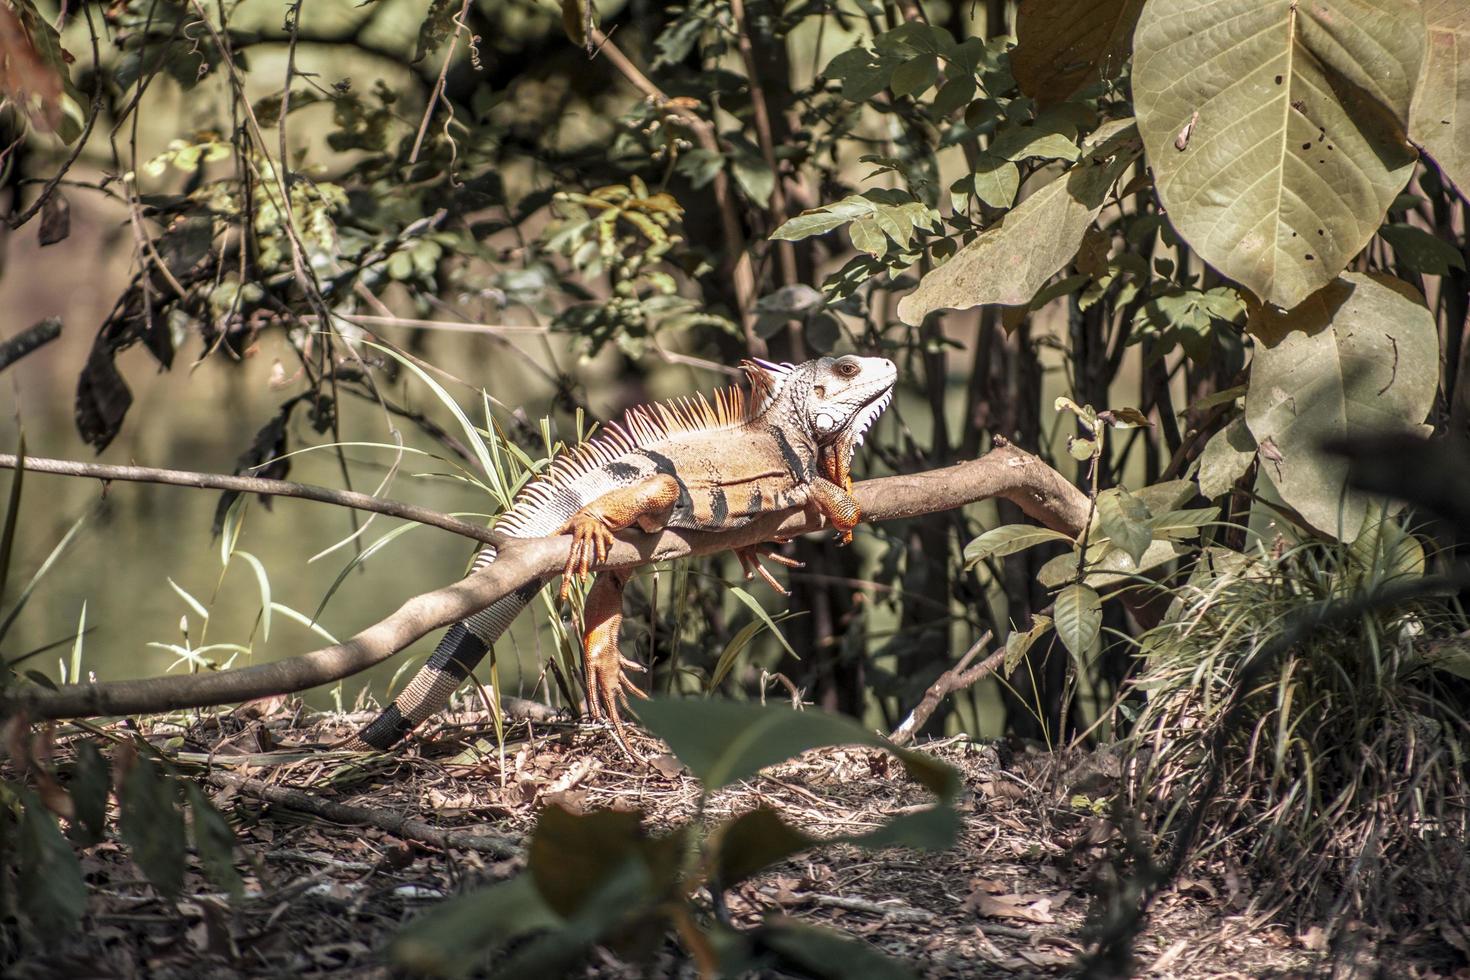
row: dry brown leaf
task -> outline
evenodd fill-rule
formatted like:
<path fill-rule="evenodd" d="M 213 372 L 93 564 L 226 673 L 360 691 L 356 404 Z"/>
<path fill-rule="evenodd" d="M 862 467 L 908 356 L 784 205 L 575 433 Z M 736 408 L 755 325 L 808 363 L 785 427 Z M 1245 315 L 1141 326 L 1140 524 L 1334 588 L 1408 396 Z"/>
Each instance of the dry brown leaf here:
<path fill-rule="evenodd" d="M 965 905 L 983 917 L 1012 919 L 1040 924 L 1050 924 L 1056 921 L 1050 913 L 1052 900 L 1032 895 L 990 895 L 976 891 L 966 901 Z"/>
<path fill-rule="evenodd" d="M 17 13 L 6 4 L 0 4 L 0 94 L 13 101 L 36 124 L 54 132 L 60 124 L 62 116 L 61 98 L 64 90 L 62 79 L 41 56 Z"/>

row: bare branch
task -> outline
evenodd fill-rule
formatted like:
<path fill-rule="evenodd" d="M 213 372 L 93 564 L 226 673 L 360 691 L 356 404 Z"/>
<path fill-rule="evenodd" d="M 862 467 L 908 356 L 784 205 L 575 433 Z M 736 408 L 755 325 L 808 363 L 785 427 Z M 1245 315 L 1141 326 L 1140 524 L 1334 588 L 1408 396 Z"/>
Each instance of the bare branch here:
<path fill-rule="evenodd" d="M 122 481 L 139 482 L 305 499 L 392 516 L 443 529 L 477 541 L 499 545 L 508 540 L 505 536 L 486 527 L 461 520 L 430 509 L 360 493 L 273 479 L 134 466 L 100 464 L 26 456 L 23 467 L 29 472 Z M 0 469 L 15 469 L 18 458 L 12 454 L 0 454 Z"/>
<path fill-rule="evenodd" d="M 60 319 L 52 317 L 40 321 L 19 334 L 0 343 L 0 372 L 15 362 L 55 339 L 60 335 L 62 324 Z"/>
<path fill-rule="evenodd" d="M 340 680 L 380 663 L 427 633 L 463 619 L 527 583 L 550 580 L 566 564 L 571 538 L 565 537 L 522 539 L 498 538 L 499 557 L 493 564 L 447 587 L 411 598 L 390 616 L 343 642 L 286 660 L 222 672 L 101 683 L 65 685 L 54 691 L 28 686 L 0 694 L 0 717 L 21 713 L 31 719 L 122 715 L 237 702 L 298 691 Z M 1051 528 L 1076 536 L 1088 516 L 1088 497 L 1038 457 L 998 440 L 996 448 L 979 459 L 928 472 L 869 480 L 856 485 L 853 492 L 866 519 L 873 522 L 909 518 L 998 496 L 1011 500 Z M 775 512 L 729 532 L 621 532 L 602 569 L 624 569 L 695 555 L 708 554 L 818 531 L 825 526 L 821 516 L 803 509 Z"/>
<path fill-rule="evenodd" d="M 928 721 L 945 697 L 952 693 L 972 686 L 991 674 L 1004 662 L 1006 650 L 1003 646 L 973 668 L 968 668 L 969 664 L 991 638 L 991 634 L 988 629 L 961 658 L 955 666 L 941 674 L 927 690 L 916 707 L 889 737 L 897 745 L 907 745 Z"/>

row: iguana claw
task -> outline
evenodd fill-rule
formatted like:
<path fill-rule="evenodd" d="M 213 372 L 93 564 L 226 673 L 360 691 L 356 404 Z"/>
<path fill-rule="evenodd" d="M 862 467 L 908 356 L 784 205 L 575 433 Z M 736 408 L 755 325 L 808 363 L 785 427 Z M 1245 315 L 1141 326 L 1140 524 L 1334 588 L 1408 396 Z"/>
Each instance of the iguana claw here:
<path fill-rule="evenodd" d="M 752 545 L 736 549 L 734 551 L 741 564 L 744 577 L 749 582 L 757 573 L 775 591 L 784 596 L 789 596 L 791 592 L 778 581 L 762 563 L 763 559 L 768 559 L 789 568 L 804 568 L 805 563 L 787 557 L 773 551 L 762 551 L 760 545 Z"/>

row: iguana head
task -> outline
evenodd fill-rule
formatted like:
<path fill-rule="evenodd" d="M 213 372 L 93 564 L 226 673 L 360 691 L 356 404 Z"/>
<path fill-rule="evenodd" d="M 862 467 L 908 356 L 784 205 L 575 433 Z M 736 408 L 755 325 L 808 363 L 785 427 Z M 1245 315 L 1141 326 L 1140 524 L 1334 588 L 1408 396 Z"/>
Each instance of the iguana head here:
<path fill-rule="evenodd" d="M 825 475 L 846 488 L 850 486 L 849 468 L 853 450 L 862 443 L 866 433 L 890 402 L 897 377 L 896 366 L 887 358 L 850 356 L 824 357 L 795 365 L 758 361 L 747 368 L 754 395 L 760 399 L 760 415 L 774 414 L 772 421 L 802 431 L 818 446 Z"/>

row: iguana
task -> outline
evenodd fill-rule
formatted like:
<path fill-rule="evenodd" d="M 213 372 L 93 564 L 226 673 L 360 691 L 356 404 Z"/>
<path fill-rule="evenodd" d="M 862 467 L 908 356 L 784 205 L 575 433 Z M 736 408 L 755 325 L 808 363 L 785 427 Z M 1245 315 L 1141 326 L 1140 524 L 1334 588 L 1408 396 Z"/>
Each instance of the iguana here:
<path fill-rule="evenodd" d="M 891 399 L 897 375 L 894 363 L 881 357 L 823 357 L 797 365 L 748 360 L 741 363 L 750 391 L 732 387 L 716 392 L 711 402 L 702 395 L 634 408 L 598 436 L 557 459 L 545 474 L 525 485 L 495 527 L 509 536 L 522 538 L 571 534 L 574 540 L 563 574 L 560 598 L 565 602 L 574 576 L 587 580 L 593 565 L 605 559 L 615 532 L 636 525 L 649 533 L 663 529 L 717 531 L 734 529 L 769 511 L 810 506 L 816 508 L 848 543 L 861 514 L 851 492 L 851 455 Z M 352 748 L 386 749 L 440 709 L 545 582 L 535 580 L 451 627 L 404 691 L 347 744 Z M 628 753 L 620 709 L 630 694 L 643 696 L 623 668 L 643 669 L 620 655 L 621 595 L 630 572 L 608 570 L 598 575 L 584 602 L 583 660 L 588 712 L 593 719 L 609 721 L 618 744 Z M 735 550 L 748 578 L 756 571 L 778 591 L 785 591 L 761 564 L 761 558 L 796 564 L 750 547 Z M 498 551 L 488 546 L 475 557 L 472 572 L 493 563 Z"/>

